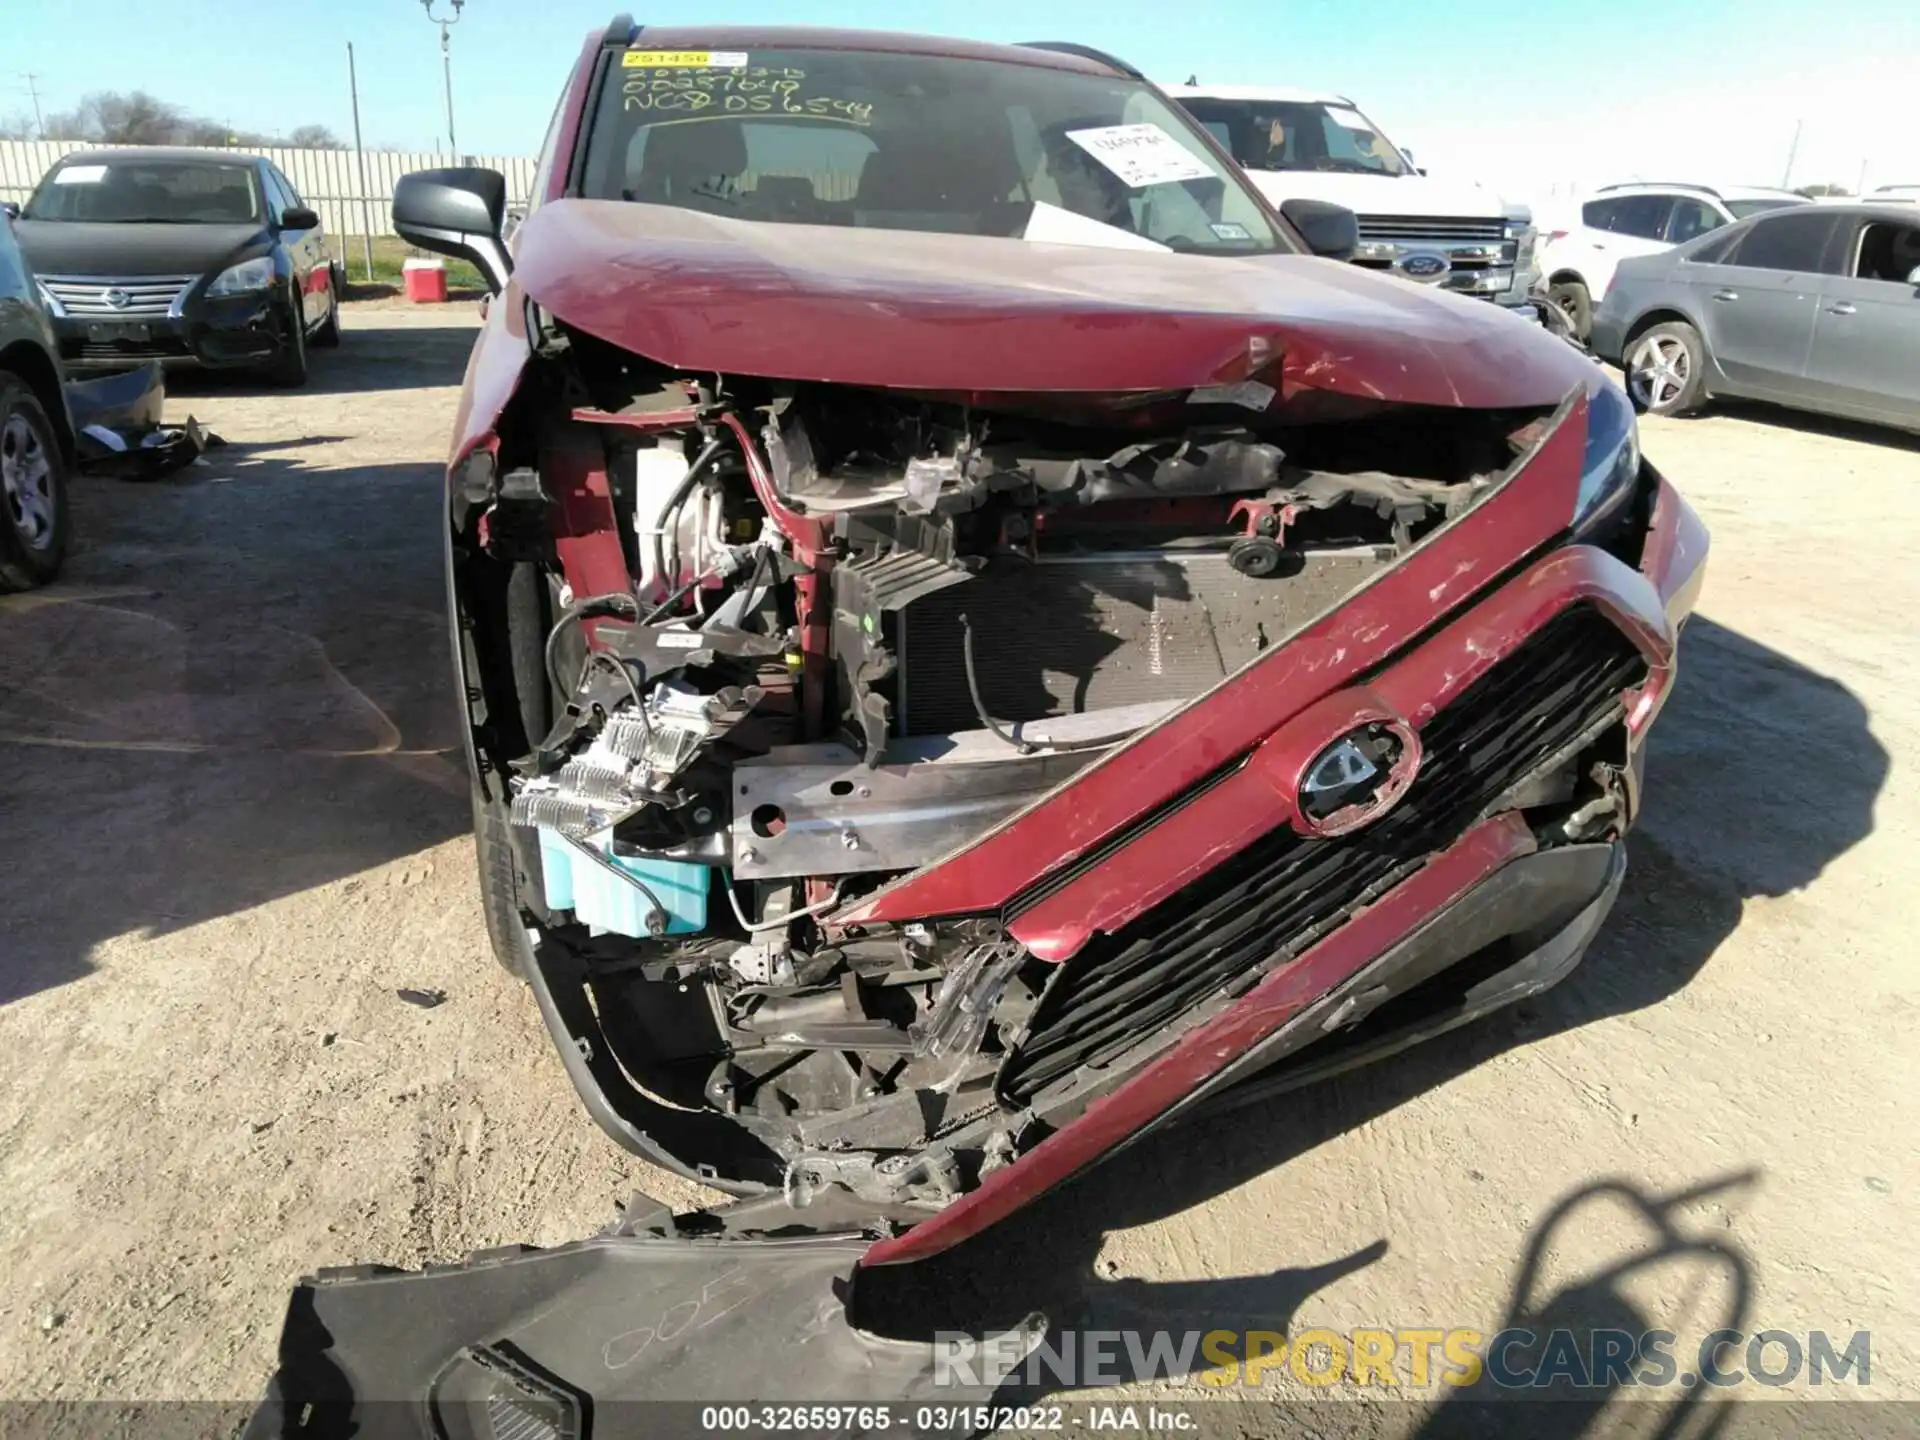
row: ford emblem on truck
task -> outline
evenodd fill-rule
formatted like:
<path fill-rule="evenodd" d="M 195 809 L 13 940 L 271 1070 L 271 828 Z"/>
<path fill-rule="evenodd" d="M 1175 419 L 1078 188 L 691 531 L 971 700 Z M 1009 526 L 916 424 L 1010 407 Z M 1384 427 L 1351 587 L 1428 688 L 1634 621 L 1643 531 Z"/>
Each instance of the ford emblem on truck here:
<path fill-rule="evenodd" d="M 1394 263 L 1393 269 L 1406 278 L 1423 282 L 1434 282 L 1449 273 L 1452 267 L 1448 257 L 1437 252 L 1420 251 L 1401 255 Z"/>

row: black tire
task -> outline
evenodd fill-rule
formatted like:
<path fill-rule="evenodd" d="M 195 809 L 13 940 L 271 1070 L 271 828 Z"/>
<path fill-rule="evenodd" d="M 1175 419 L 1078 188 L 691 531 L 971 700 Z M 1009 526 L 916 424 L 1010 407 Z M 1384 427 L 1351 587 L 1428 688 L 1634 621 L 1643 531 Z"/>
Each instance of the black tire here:
<path fill-rule="evenodd" d="M 341 343 L 341 333 L 338 307 L 340 291 L 337 281 L 337 273 L 329 266 L 328 277 L 328 313 L 325 321 L 312 338 L 311 343 L 314 348 L 337 348 Z"/>
<path fill-rule="evenodd" d="M 274 384 L 287 388 L 299 388 L 306 383 L 309 373 L 307 338 L 303 314 L 297 294 L 290 290 L 287 298 L 288 310 L 284 318 L 287 340 L 280 355 L 268 369 L 268 377 Z"/>
<path fill-rule="evenodd" d="M 474 834 L 484 918 L 493 955 L 500 967 L 513 977 L 524 982 L 527 978 L 521 957 L 525 944 L 518 894 L 518 882 L 504 805 L 488 804 L 476 786 L 472 798 Z"/>
<path fill-rule="evenodd" d="M 1576 280 L 1553 283 L 1548 289 L 1548 299 L 1559 307 L 1568 317 L 1572 324 L 1574 336 L 1583 343 L 1590 339 L 1592 322 L 1592 298 L 1585 284 Z"/>
<path fill-rule="evenodd" d="M 58 573 L 66 553 L 69 531 L 68 471 L 55 427 L 33 390 L 13 373 L 0 369 L 0 592 L 32 588 L 50 582 Z"/>
<path fill-rule="evenodd" d="M 484 625 L 492 627 L 494 642 L 505 646 L 514 689 L 521 736 L 515 737 L 507 726 L 500 738 L 510 751 L 539 743 L 551 725 L 552 705 L 544 663 L 544 637 L 549 626 L 548 581 L 538 565 L 524 562 L 513 565 L 499 594 L 498 606 L 489 606 Z M 527 950 L 522 930 L 519 877 L 504 798 L 489 802 L 484 795 L 476 759 L 470 749 L 471 782 L 476 853 L 486 925 L 496 962 L 509 974 L 526 981 L 523 965 Z"/>
<path fill-rule="evenodd" d="M 1632 339 L 1625 348 L 1623 367 L 1629 396 L 1637 410 L 1660 416 L 1678 416 L 1696 409 L 1707 400 L 1705 379 L 1709 359 L 1703 338 L 1693 326 L 1683 321 L 1669 321 L 1652 326 Z"/>

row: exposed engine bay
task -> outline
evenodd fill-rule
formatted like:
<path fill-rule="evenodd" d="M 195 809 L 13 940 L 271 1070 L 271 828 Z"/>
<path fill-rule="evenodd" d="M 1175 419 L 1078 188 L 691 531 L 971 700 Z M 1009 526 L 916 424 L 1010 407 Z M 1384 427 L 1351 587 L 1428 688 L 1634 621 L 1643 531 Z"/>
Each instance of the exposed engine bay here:
<path fill-rule="evenodd" d="M 513 695 L 490 694 L 489 708 L 516 717 L 478 735 L 481 769 L 505 779 L 522 922 L 577 964 L 612 1057 L 637 1091 L 676 1112 L 725 1118 L 743 1139 L 731 1156 L 679 1157 L 691 1173 L 747 1192 L 780 1187 L 797 1206 L 835 1185 L 872 1204 L 922 1208 L 952 1200 L 1060 1120 L 1044 1086 L 1007 1089 L 1005 1068 L 1060 967 L 1029 954 L 994 914 L 855 926 L 835 921 L 850 901 L 967 846 L 1133 736 L 1214 687 L 1488 495 L 1536 431 L 1542 412 L 1441 409 L 1347 399 L 1296 409 L 1259 381 L 1172 394 L 955 396 L 672 372 L 552 321 L 540 384 L 522 387 L 498 456 L 477 455 L 454 509 L 475 543 L 455 565 L 486 576 L 507 623 Z"/>

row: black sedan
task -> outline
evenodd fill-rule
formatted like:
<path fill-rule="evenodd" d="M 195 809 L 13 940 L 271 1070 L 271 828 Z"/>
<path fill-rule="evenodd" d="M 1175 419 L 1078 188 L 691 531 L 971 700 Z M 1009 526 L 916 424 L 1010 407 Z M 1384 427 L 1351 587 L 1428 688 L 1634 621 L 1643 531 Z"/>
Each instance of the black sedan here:
<path fill-rule="evenodd" d="M 30 588 L 52 580 L 59 569 L 68 543 L 68 477 L 73 461 L 73 435 L 52 328 L 7 221 L 0 218 L 0 592 Z"/>
<path fill-rule="evenodd" d="M 318 217 L 269 159 L 228 152 L 145 148 L 78 151 L 63 158 L 42 180 L 18 217 L 16 232 L 53 315 L 62 357 L 70 369 L 118 368 L 156 358 L 167 365 L 257 369 L 281 384 L 297 386 L 307 377 L 309 347 L 339 343 L 338 276 Z"/>

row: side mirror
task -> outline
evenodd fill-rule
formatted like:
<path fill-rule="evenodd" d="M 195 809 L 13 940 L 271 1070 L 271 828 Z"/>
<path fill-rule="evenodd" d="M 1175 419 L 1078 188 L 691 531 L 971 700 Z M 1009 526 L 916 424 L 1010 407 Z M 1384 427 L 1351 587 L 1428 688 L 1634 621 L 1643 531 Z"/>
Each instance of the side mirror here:
<path fill-rule="evenodd" d="M 1300 234 L 1313 255 L 1344 261 L 1351 259 L 1359 244 L 1357 217 L 1352 210 L 1327 202 L 1305 198 L 1291 198 L 1280 203 L 1280 213 Z"/>
<path fill-rule="evenodd" d="M 1920 289 L 1920 266 L 1916 266 L 1907 276 L 1907 282 L 1916 289 Z"/>
<path fill-rule="evenodd" d="M 0 202 L 0 213 L 9 221 L 17 219 L 21 212 L 21 207 L 17 202 L 11 201 Z"/>
<path fill-rule="evenodd" d="M 503 239 L 503 226 L 506 214 L 506 181 L 498 171 L 477 167 L 459 167 L 411 172 L 398 180 L 392 203 L 393 226 L 399 236 L 422 249 L 469 260 L 479 269 L 494 293 L 503 290 L 512 270 Z"/>
<path fill-rule="evenodd" d="M 302 231 L 321 228 L 321 220 L 317 212 L 306 206 L 292 206 L 283 211 L 279 223 L 279 228 L 284 231 Z"/>

